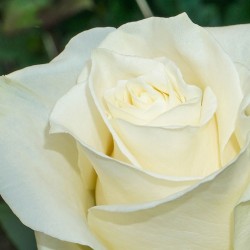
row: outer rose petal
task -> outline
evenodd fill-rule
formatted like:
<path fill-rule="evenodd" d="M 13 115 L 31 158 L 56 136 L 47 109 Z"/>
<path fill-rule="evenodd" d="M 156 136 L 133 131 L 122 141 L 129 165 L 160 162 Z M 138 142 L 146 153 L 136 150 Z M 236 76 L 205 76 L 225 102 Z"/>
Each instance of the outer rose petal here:
<path fill-rule="evenodd" d="M 250 244 L 250 215 L 249 210 L 250 212 L 250 183 L 248 186 L 244 194 L 235 210 L 235 233 L 234 237 L 235 241 L 234 244 L 234 249 L 237 250 L 248 249 Z M 250 140 L 250 86 L 248 81 L 248 90 L 246 93 L 245 97 L 242 102 L 239 114 L 237 127 L 236 128 L 236 134 L 241 145 L 246 145 Z M 248 150 L 248 154 L 250 155 L 250 150 Z"/>
<path fill-rule="evenodd" d="M 243 146 L 246 144 L 247 140 L 247 136 L 249 132 L 250 128 L 250 91 L 249 94 L 245 96 L 245 97 L 242 102 L 241 109 L 239 113 L 239 117 L 237 122 L 236 131 L 237 138 L 241 146 Z"/>
<path fill-rule="evenodd" d="M 250 185 L 248 185 L 248 187 L 238 206 L 236 207 L 235 212 L 235 224 L 234 245 L 234 250 L 242 250 L 249 249 L 250 239 L 249 234 L 250 236 L 250 212 L 249 214 L 250 208 Z"/>
<path fill-rule="evenodd" d="M 68 132 L 76 139 L 80 142 L 83 142 L 96 149 L 97 150 L 109 155 L 110 147 L 112 151 L 112 140 L 111 136 L 98 111 L 89 92 L 88 85 L 84 83 L 75 86 L 65 95 L 58 101 L 54 107 L 50 117 L 50 123 L 51 127 L 50 131 L 53 133 Z"/>
<path fill-rule="evenodd" d="M 223 27 L 217 27 L 205 28 L 207 29 L 209 33 L 211 33 L 220 44 L 223 49 L 227 52 L 234 62 L 237 62 L 249 67 L 250 63 L 250 45 L 249 47 L 250 41 L 250 24 L 245 24 L 243 25 L 238 25 Z"/>
<path fill-rule="evenodd" d="M 82 144 L 81 147 L 93 165 L 98 176 L 96 191 L 96 204 L 136 204 L 161 199 L 195 184 L 201 180 L 198 178 L 164 177 L 160 175 L 154 174 L 140 170 L 126 164 L 94 151 Z"/>
<path fill-rule="evenodd" d="M 223 169 L 220 173 L 216 173 L 208 177 L 201 183 L 189 190 L 177 194 L 166 199 L 144 204 L 129 206 L 122 205 L 118 206 L 97 206 L 89 210 L 88 221 L 90 226 L 103 243 L 109 249 L 115 249 L 119 250 L 123 249 L 140 250 L 162 249 L 162 245 L 165 249 L 220 250 L 233 248 L 233 234 L 234 230 L 233 217 L 233 212 L 250 181 L 250 163 L 249 144 L 239 156 L 235 162 Z M 248 221 L 247 211 L 242 211 L 242 216 L 246 216 Z M 249 232 L 249 225 L 247 227 L 243 232 Z M 247 248 L 237 248 L 242 250 Z"/>
<path fill-rule="evenodd" d="M 77 244 L 63 241 L 57 239 L 44 234 L 39 232 L 35 232 L 36 239 L 37 243 L 38 250 L 90 250 L 92 249 L 86 246 L 81 246 Z"/>
<path fill-rule="evenodd" d="M 112 29 L 96 29 L 80 34 L 69 43 L 65 51 L 49 64 L 31 67 L 11 74 L 7 77 L 2 77 L 0 86 L 1 114 L 0 127 L 2 131 L 0 145 L 1 152 L 0 179 L 0 190 L 2 196 L 21 220 L 25 224 L 35 230 L 40 231 L 62 240 L 89 245 L 95 249 L 104 249 L 95 239 L 87 227 L 85 219 L 85 204 L 88 200 L 88 195 L 80 177 L 77 165 L 77 154 L 75 143 L 70 137 L 59 135 L 48 136 L 48 116 L 57 99 L 75 84 L 80 71 L 89 57 L 91 50 L 97 46 Z"/>

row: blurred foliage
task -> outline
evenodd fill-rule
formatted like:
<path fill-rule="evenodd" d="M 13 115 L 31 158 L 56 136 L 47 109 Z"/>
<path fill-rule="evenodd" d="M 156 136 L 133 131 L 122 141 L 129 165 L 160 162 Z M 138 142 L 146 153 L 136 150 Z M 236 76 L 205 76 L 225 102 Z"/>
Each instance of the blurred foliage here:
<path fill-rule="evenodd" d="M 0 249 L 3 250 L 12 250 L 16 249 L 21 250 L 34 250 L 36 249 L 36 245 L 33 231 L 23 225 L 6 204 L 2 202 L 1 204 L 0 202 L 0 222 L 2 226 L 2 228 L 8 236 L 10 240 L 6 242 L 6 238 L 3 237 L 3 231 L 0 235 Z"/>
<path fill-rule="evenodd" d="M 112 26 L 117 27 L 124 23 L 138 20 L 144 18 L 138 6 L 136 0 L 0 0 L 0 74 L 6 74 L 10 72 L 30 65 L 43 63 L 47 62 L 59 53 L 64 47 L 71 37 L 84 30 L 95 27 Z M 165 17 L 176 15 L 182 12 L 186 12 L 193 21 L 198 24 L 204 26 L 218 26 L 245 23 L 250 23 L 250 0 L 147 0 L 148 3 L 154 15 Z M 5 204 L 1 201 L 0 206 L 0 223 L 3 227 L 0 231 L 0 250 L 23 250 L 35 250 L 33 234 L 26 228 L 21 223 L 13 214 Z"/>
<path fill-rule="evenodd" d="M 30 65 L 48 62 L 62 50 L 71 37 L 84 30 L 99 26 L 113 26 L 117 27 L 122 24 L 131 21 L 142 19 L 143 16 L 135 0 L 48 0 L 1 0 L 0 5 L 0 74 L 6 74 L 17 69 Z M 166 17 L 172 16 L 185 11 L 195 23 L 204 26 L 216 26 L 250 22 L 250 0 L 148 0 L 148 3 L 154 15 Z"/>

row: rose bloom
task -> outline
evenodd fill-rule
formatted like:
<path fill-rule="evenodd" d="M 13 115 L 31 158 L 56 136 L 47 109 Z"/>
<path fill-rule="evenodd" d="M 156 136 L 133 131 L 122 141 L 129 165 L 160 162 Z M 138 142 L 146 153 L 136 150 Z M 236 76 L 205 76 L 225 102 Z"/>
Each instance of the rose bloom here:
<path fill-rule="evenodd" d="M 250 115 L 250 26 L 246 25 L 212 28 L 203 28 L 193 24 L 185 13 L 173 18 L 151 18 L 123 25 L 119 28 L 97 28 L 81 33 L 71 40 L 64 51 L 49 64 L 34 66 L 1 77 L 0 93 L 1 111 L 1 144 L 0 187 L 1 195 L 24 224 L 35 230 L 39 250 L 78 250 L 82 249 L 109 250 L 150 250 L 155 249 L 182 250 L 225 250 L 229 249 L 244 250 L 249 249 L 250 239 L 250 149 L 249 141 Z"/>

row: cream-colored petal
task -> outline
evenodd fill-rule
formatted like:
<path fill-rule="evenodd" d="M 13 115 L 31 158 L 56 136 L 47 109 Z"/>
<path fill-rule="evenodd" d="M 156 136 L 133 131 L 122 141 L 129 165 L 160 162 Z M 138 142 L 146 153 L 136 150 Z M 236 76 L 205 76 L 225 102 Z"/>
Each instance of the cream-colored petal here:
<path fill-rule="evenodd" d="M 236 128 L 236 132 L 237 138 L 241 146 L 244 146 L 247 140 L 247 136 L 250 130 L 250 93 L 248 94 L 247 94 L 243 100 L 240 110 Z"/>
<path fill-rule="evenodd" d="M 242 79 L 242 86 L 244 90 L 244 97 L 242 101 L 241 105 L 239 109 L 237 122 L 236 125 L 236 136 L 240 147 L 244 147 L 247 141 L 247 136 L 250 130 L 250 70 L 247 69 L 243 67 L 237 67 L 241 70 L 242 74 L 241 73 Z"/>
<path fill-rule="evenodd" d="M 92 149 L 83 144 L 78 146 L 83 150 L 95 169 L 98 177 L 96 191 L 96 204 L 127 204 L 147 202 L 164 198 L 169 195 L 177 192 L 193 185 L 199 181 L 199 178 L 177 177 L 166 177 L 152 173 L 147 172 L 140 170 L 111 158 Z"/>
<path fill-rule="evenodd" d="M 152 126 L 156 126 L 160 127 L 160 126 L 164 127 L 169 126 L 182 126 L 195 125 L 199 125 L 200 120 L 201 104 L 201 100 L 196 100 L 193 102 L 191 102 L 183 104 L 173 108 L 169 111 L 165 112 L 158 116 L 153 120 L 149 123 L 146 125 Z"/>
<path fill-rule="evenodd" d="M 133 206 L 129 205 L 98 206 L 89 210 L 88 220 L 89 224 L 92 229 L 107 248 L 116 250 L 131 249 L 131 250 L 172 249 L 212 250 L 233 249 L 234 217 L 234 209 L 250 182 L 250 176 L 249 151 L 244 149 L 236 161 L 219 172 L 207 177 L 202 183 L 198 184 L 190 189 L 167 198 L 163 200 Z"/>
<path fill-rule="evenodd" d="M 241 87 L 242 89 L 242 93 L 243 91 L 244 95 L 250 92 L 250 67 L 247 68 L 247 67 L 242 64 L 238 63 L 235 63 L 235 66 L 239 74 Z"/>
<path fill-rule="evenodd" d="M 239 143 L 238 139 L 236 135 L 236 133 L 233 133 L 230 139 L 226 145 L 223 152 L 222 153 L 221 158 L 221 162 L 222 166 L 226 165 L 227 164 L 231 161 L 236 157 L 237 157 L 241 149 L 241 147 Z"/>
<path fill-rule="evenodd" d="M 212 34 L 219 43 L 221 46 L 228 54 L 232 59 L 235 62 L 241 63 L 249 68 L 250 64 L 250 45 L 249 47 L 250 41 L 250 24 L 243 24 L 241 25 L 237 25 L 222 27 L 213 27 L 205 28 L 209 31 L 208 32 Z"/>
<path fill-rule="evenodd" d="M 250 212 L 249 214 L 250 206 L 250 184 L 248 183 L 246 190 L 240 200 L 234 212 L 235 231 L 234 238 L 234 249 L 237 250 L 244 250 L 249 248 L 250 240 L 250 236 L 249 238 L 250 232 Z M 250 137 L 250 133 L 248 133 L 248 137 L 247 140 L 249 143 Z M 250 155 L 250 151 L 248 147 L 248 155 Z M 249 161 L 245 164 L 250 165 Z"/>
<path fill-rule="evenodd" d="M 205 176 L 219 169 L 220 165 L 218 149 L 218 142 L 216 121 L 213 117 L 208 123 L 203 126 L 199 127 L 186 126 L 182 127 L 161 127 L 139 126 L 117 119 L 113 119 L 112 123 L 117 133 L 125 145 L 144 169 L 160 174 L 171 176 Z"/>
<path fill-rule="evenodd" d="M 222 152 L 221 159 L 222 164 L 225 164 L 232 160 L 233 158 L 237 156 L 241 148 L 245 146 L 247 139 L 247 135 L 250 129 L 250 74 L 250 70 L 243 65 L 239 63 L 235 63 L 235 65 L 239 73 L 241 86 L 244 96 L 238 111 L 238 117 L 236 123 L 236 128 L 230 139 L 225 147 L 224 151 Z"/>
<path fill-rule="evenodd" d="M 245 202 L 238 206 L 235 212 L 235 227 L 234 246 L 233 250 L 245 250 L 249 249 L 250 239 L 249 234 L 250 236 L 250 226 L 249 228 L 250 222 L 250 218 L 249 214 L 250 206 L 250 202 L 248 201 L 249 202 Z"/>
<path fill-rule="evenodd" d="M 1 117 L 0 121 L 1 131 L 1 140 L 0 144 L 1 154 L 1 164 L 0 187 L 1 195 L 25 225 L 60 239 L 86 244 L 96 245 L 95 241 L 86 224 L 84 207 L 85 193 L 77 164 L 77 152 L 74 140 L 67 135 L 49 135 L 48 128 L 48 116 L 49 110 L 45 103 L 40 100 L 37 96 L 23 86 L 7 78 L 2 78 L 0 87 L 1 111 Z"/>
<path fill-rule="evenodd" d="M 92 249 L 86 246 L 82 246 L 78 244 L 68 242 L 59 240 L 50 236 L 47 235 L 40 232 L 35 232 L 36 239 L 37 243 L 37 246 L 38 250 L 90 250 Z"/>
<path fill-rule="evenodd" d="M 97 46 L 100 42 L 112 29 L 95 29 L 79 35 L 70 42 L 65 51 L 50 63 L 45 65 L 35 66 L 18 71 L 1 78 L 0 93 L 1 119 L 0 118 L 1 135 L 0 148 L 1 152 L 0 179 L 0 191 L 1 195 L 24 224 L 35 230 L 40 231 L 59 239 L 89 245 L 96 249 L 104 249 L 96 240 L 87 227 L 85 217 L 84 200 L 86 196 L 77 165 L 77 152 L 74 140 L 66 135 L 48 135 L 48 118 L 52 108 L 58 98 L 74 85 L 81 69 L 88 58 L 91 50 Z"/>
<path fill-rule="evenodd" d="M 111 135 L 101 117 L 92 98 L 88 88 L 88 85 L 84 83 L 76 85 L 65 95 L 57 102 L 51 114 L 50 119 L 51 128 L 50 132 L 54 133 L 67 132 L 69 133 L 80 142 L 84 142 L 95 149 L 104 153 L 109 154 L 109 152 L 112 148 L 112 140 Z"/>
<path fill-rule="evenodd" d="M 161 67 L 161 63 L 155 60 L 144 58 L 137 57 L 124 54 L 122 50 L 117 53 L 113 53 L 112 51 L 104 49 L 96 49 L 92 54 L 91 58 L 92 62 L 90 76 L 90 84 L 94 86 L 95 94 L 102 105 L 104 94 L 107 89 L 117 86 L 119 80 L 129 80 L 148 73 L 158 67 Z"/>
<path fill-rule="evenodd" d="M 191 83 L 195 84 L 202 88 L 210 87 L 218 99 L 217 119 L 218 125 L 220 149 L 222 151 L 233 133 L 238 110 L 242 97 L 238 75 L 234 65 L 231 60 L 211 34 L 203 28 L 193 24 L 184 13 L 179 16 L 167 19 L 154 17 L 137 22 L 129 23 L 122 26 L 117 30 L 109 35 L 99 47 L 104 48 L 130 55 L 154 58 L 163 56 L 168 58 L 176 64 L 181 71 L 185 81 Z"/>
<path fill-rule="evenodd" d="M 208 122 L 214 115 L 216 111 L 217 107 L 217 100 L 214 94 L 210 88 L 205 88 L 203 95 L 199 98 L 195 98 L 199 100 L 193 100 L 192 102 L 185 103 L 174 108 L 162 114 L 157 117 L 151 122 L 147 125 L 154 126 L 170 127 L 183 126 L 202 126 Z M 202 99 L 202 103 L 201 101 L 200 99 Z"/>

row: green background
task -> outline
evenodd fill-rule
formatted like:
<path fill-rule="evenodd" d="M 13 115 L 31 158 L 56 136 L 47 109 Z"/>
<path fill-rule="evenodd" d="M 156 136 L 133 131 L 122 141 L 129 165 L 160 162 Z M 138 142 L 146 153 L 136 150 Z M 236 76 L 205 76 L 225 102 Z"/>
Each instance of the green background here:
<path fill-rule="evenodd" d="M 117 27 L 124 23 L 142 19 L 144 16 L 136 0 L 59 0 L 0 0 L 0 74 L 7 74 L 15 70 L 34 64 L 46 63 L 61 52 L 71 37 L 82 31 L 95 27 L 99 27 L 110 26 Z M 250 0 L 148 0 L 147 2 L 154 16 L 169 17 L 184 12 L 188 14 L 192 21 L 202 26 L 220 26 L 244 23 L 250 23 Z M 22 225 L 4 202 L 0 199 L 0 250 L 31 250 L 36 249 L 33 231 Z"/>

